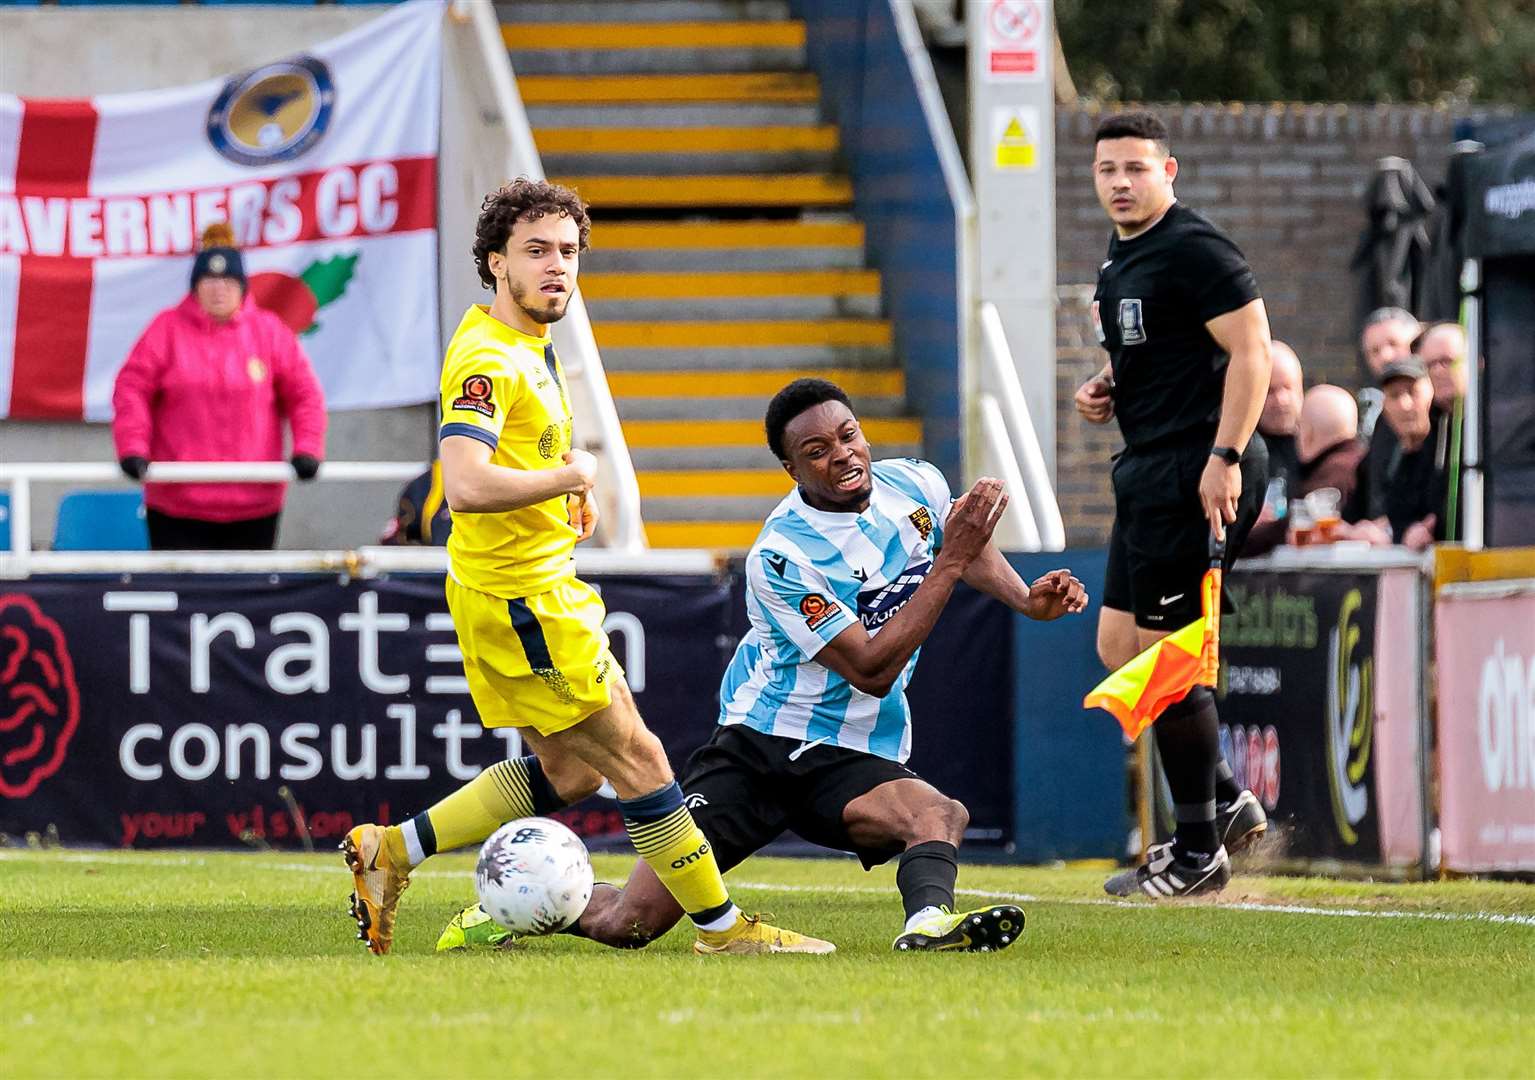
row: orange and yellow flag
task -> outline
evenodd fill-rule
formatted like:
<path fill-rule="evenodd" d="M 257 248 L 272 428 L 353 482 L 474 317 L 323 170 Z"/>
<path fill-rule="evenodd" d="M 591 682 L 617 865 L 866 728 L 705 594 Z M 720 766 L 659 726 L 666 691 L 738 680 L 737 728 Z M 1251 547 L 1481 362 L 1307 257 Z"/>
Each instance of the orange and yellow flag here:
<path fill-rule="evenodd" d="M 1183 699 L 1195 685 L 1215 686 L 1217 674 L 1222 569 L 1218 563 L 1205 573 L 1201 586 L 1202 617 L 1154 643 L 1101 682 L 1084 698 L 1084 708 L 1100 707 L 1113 714 L 1131 741 L 1152 724 L 1165 708 Z"/>

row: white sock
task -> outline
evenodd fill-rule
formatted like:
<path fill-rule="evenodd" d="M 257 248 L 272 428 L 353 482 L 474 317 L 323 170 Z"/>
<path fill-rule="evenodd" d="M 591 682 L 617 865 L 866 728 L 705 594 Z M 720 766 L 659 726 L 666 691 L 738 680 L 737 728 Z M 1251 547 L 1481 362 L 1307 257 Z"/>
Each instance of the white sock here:
<path fill-rule="evenodd" d="M 911 932 L 922 922 L 931 917 L 942 913 L 941 908 L 931 905 L 921 909 L 908 918 L 905 925 L 905 932 Z"/>
<path fill-rule="evenodd" d="M 400 826 L 405 845 L 411 870 L 421 864 L 427 858 L 422 845 L 413 819 L 408 819 Z"/>
<path fill-rule="evenodd" d="M 707 923 L 694 924 L 699 931 L 718 932 L 730 929 L 735 923 L 740 912 L 738 907 L 732 904 L 727 912 Z"/>

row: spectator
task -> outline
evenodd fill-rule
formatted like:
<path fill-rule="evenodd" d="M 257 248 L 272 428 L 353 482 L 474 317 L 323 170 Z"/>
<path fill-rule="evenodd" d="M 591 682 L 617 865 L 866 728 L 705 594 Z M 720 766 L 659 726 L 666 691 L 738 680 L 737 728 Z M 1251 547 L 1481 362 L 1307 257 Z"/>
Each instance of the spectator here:
<path fill-rule="evenodd" d="M 1358 481 L 1359 466 L 1367 450 L 1357 436 L 1358 410 L 1353 396 L 1346 389 L 1331 385 L 1318 385 L 1305 393 L 1295 438 L 1299 467 L 1288 499 L 1297 500 L 1321 488 L 1334 488 L 1340 493 L 1340 506 L 1348 508 L 1353 500 Z M 1286 540 L 1288 520 L 1266 512 L 1252 531 L 1242 553 L 1247 556 L 1263 555 Z M 1352 530 L 1346 527 L 1339 533 L 1339 538 L 1352 538 Z"/>
<path fill-rule="evenodd" d="M 1421 330 L 1418 320 L 1406 310 L 1396 307 L 1384 307 L 1374 311 L 1367 317 L 1361 334 L 1360 351 L 1371 383 L 1378 383 L 1385 366 L 1410 355 L 1412 343 Z M 1372 441 L 1376 431 L 1384 431 L 1383 438 L 1390 438 L 1385 425 L 1376 425 L 1382 403 L 1380 392 L 1375 386 L 1370 386 L 1359 394 L 1361 410 L 1360 426 L 1362 437 L 1371 442 L 1372 453 L 1378 448 Z"/>
<path fill-rule="evenodd" d="M 1438 322 L 1427 327 L 1413 343 L 1412 350 L 1422 361 L 1433 387 L 1433 400 L 1436 408 L 1447 415 L 1453 413 L 1456 402 L 1464 397 L 1466 384 L 1465 358 L 1467 349 L 1464 330 L 1455 322 Z"/>
<path fill-rule="evenodd" d="M 302 481 L 314 478 L 323 455 L 326 416 L 322 390 L 297 338 L 277 316 L 256 306 L 249 293 L 242 260 L 229 226 L 221 223 L 208 227 L 193 265 L 189 294 L 178 304 L 159 313 L 134 346 L 115 383 L 113 434 L 120 466 L 131 479 L 143 480 L 150 461 L 270 461 L 283 459 L 283 420 L 292 427 L 292 469 Z M 147 484 L 144 492 L 149 539 L 154 550 L 274 548 L 285 484 Z"/>
<path fill-rule="evenodd" d="M 1303 377 L 1299 358 L 1291 347 L 1275 339 L 1271 344 L 1271 370 L 1267 394 L 1257 427 L 1268 449 L 1270 483 L 1283 479 L 1287 490 L 1293 488 L 1299 471 L 1296 443 L 1296 432 L 1302 409 Z"/>
<path fill-rule="evenodd" d="M 400 492 L 396 514 L 386 526 L 380 542 L 387 545 L 446 545 L 452 526 L 451 514 L 444 494 L 440 461 L 434 460 L 430 468 L 408 482 Z"/>
<path fill-rule="evenodd" d="M 1420 551 L 1447 535 L 1444 510 L 1448 488 L 1448 459 L 1449 427 L 1445 415 L 1433 406 L 1433 386 L 1420 359 L 1411 355 L 1387 365 L 1382 374 L 1383 416 L 1393 435 L 1385 462 L 1371 461 L 1376 451 L 1374 444 L 1360 470 L 1356 504 L 1376 525 L 1388 530 L 1392 541 Z"/>

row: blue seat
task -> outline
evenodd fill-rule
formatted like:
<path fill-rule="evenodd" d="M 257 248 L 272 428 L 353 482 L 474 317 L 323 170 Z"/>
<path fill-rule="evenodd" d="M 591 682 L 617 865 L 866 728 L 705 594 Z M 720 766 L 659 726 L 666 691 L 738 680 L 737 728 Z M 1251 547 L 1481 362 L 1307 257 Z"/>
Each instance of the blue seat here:
<path fill-rule="evenodd" d="M 72 491 L 60 500 L 52 547 L 56 551 L 140 551 L 149 549 L 149 545 L 142 494 L 138 491 Z"/>
<path fill-rule="evenodd" d="M 0 556 L 9 553 L 11 545 L 11 527 L 10 496 L 8 492 L 0 492 Z"/>

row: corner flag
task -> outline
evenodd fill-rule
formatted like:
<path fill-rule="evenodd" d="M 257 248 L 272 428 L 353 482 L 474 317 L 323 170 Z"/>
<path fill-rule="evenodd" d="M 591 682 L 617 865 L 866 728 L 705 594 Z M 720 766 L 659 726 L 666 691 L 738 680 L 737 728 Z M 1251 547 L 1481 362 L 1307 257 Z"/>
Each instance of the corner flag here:
<path fill-rule="evenodd" d="M 1215 686 L 1218 670 L 1218 650 L 1224 545 L 1211 538 L 1211 564 L 1201 583 L 1202 617 L 1158 641 L 1108 676 L 1084 698 L 1084 708 L 1104 708 L 1118 720 L 1129 739 L 1133 739 L 1150 726 L 1165 708 L 1183 699 L 1195 685 Z"/>

